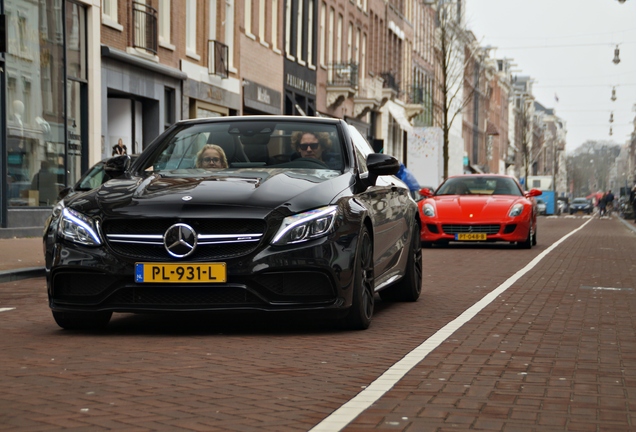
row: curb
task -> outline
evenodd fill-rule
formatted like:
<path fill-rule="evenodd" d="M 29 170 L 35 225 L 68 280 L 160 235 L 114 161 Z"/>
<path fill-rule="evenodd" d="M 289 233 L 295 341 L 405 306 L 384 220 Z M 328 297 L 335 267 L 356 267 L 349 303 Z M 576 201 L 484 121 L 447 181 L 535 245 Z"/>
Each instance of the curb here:
<path fill-rule="evenodd" d="M 0 283 L 2 283 L 14 281 L 31 278 L 44 277 L 46 274 L 44 267 L 34 267 L 30 268 L 15 269 L 13 270 L 0 271 Z"/>

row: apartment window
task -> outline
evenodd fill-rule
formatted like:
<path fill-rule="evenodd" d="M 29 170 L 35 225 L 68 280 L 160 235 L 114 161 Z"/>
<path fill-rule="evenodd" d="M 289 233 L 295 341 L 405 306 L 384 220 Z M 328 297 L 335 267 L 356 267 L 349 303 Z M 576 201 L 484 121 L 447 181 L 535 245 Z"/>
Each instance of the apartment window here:
<path fill-rule="evenodd" d="M 329 65 L 333 64 L 334 58 L 334 38 L 335 12 L 334 8 L 330 8 L 329 15 L 329 20 L 328 27 L 329 25 L 327 36 L 328 41 L 327 62 Z"/>
<path fill-rule="evenodd" d="M 314 0 L 309 0 L 308 10 L 307 29 L 307 62 L 309 66 L 314 66 L 315 62 L 313 56 L 313 43 L 314 43 L 313 39 L 314 31 L 313 33 L 314 24 L 313 26 L 314 16 Z"/>
<path fill-rule="evenodd" d="M 170 0 L 159 0 L 158 7 L 158 13 L 159 17 L 158 24 L 158 35 L 159 43 L 165 47 L 170 45 L 171 41 L 171 21 Z"/>
<path fill-rule="evenodd" d="M 234 0 L 225 0 L 225 43 L 228 47 L 228 69 L 231 71 L 236 72 L 233 62 L 234 54 Z"/>
<path fill-rule="evenodd" d="M 365 32 L 362 36 L 361 56 L 359 64 L 359 76 L 361 80 L 365 80 L 364 79 L 366 75 L 366 56 L 367 40 L 367 36 Z"/>
<path fill-rule="evenodd" d="M 285 4 L 285 51 L 287 56 L 290 60 L 294 60 L 291 50 L 291 32 L 292 24 L 291 20 L 292 14 L 292 7 L 291 0 L 287 0 Z"/>
<path fill-rule="evenodd" d="M 266 41 L 265 31 L 266 13 L 266 0 L 259 0 L 259 28 L 258 30 L 260 43 L 266 46 L 270 46 Z"/>
<path fill-rule="evenodd" d="M 197 28 L 196 24 L 197 20 L 196 4 L 196 0 L 186 0 L 186 21 L 188 24 L 186 27 L 186 55 L 197 59 L 200 59 L 197 54 L 196 45 L 196 40 Z"/>
<path fill-rule="evenodd" d="M 209 40 L 217 40 L 217 28 L 216 24 L 217 16 L 217 0 L 209 0 Z"/>
<path fill-rule="evenodd" d="M 339 63 L 343 62 L 342 61 L 342 46 L 343 20 L 343 16 L 340 14 L 338 14 L 337 30 L 336 39 L 336 61 Z"/>
<path fill-rule="evenodd" d="M 353 38 L 353 25 L 350 21 L 348 28 L 347 50 L 347 57 L 346 61 L 351 63 L 354 59 L 352 50 Z"/>
<path fill-rule="evenodd" d="M 252 0 L 244 0 L 245 13 L 244 14 L 244 22 L 245 32 L 248 37 L 253 37 L 252 32 Z"/>
<path fill-rule="evenodd" d="M 118 0 L 102 0 L 102 16 L 116 23 L 118 22 L 117 8 Z"/>
<path fill-rule="evenodd" d="M 319 30 L 320 38 L 319 45 L 320 43 L 320 58 L 319 62 L 321 66 L 325 67 L 326 53 L 326 3 L 322 2 L 321 4 L 320 17 L 319 16 L 320 22 L 320 26 Z"/>
<path fill-rule="evenodd" d="M 278 49 L 278 0 L 272 0 L 272 7 L 271 18 L 272 16 L 271 23 L 272 23 L 271 30 L 271 43 L 273 51 L 279 52 Z"/>
<path fill-rule="evenodd" d="M 303 0 L 298 0 L 298 7 L 296 15 L 297 23 L 296 22 L 297 28 L 296 37 L 296 52 L 298 63 L 302 65 L 306 64 L 303 59 L 303 55 L 302 51 L 303 47 L 303 32 L 304 28 L 303 23 L 303 8 L 304 4 Z"/>
<path fill-rule="evenodd" d="M 356 29 L 356 36 L 354 49 L 355 51 L 354 58 L 355 56 L 355 63 L 358 64 L 360 63 L 360 49 L 361 37 L 361 33 L 360 29 Z"/>

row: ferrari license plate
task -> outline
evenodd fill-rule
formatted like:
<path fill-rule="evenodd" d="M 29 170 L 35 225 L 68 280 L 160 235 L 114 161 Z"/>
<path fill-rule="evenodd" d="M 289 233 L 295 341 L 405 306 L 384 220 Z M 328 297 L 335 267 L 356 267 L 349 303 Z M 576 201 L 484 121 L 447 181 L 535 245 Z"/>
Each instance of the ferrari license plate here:
<path fill-rule="evenodd" d="M 455 240 L 462 241 L 483 241 L 487 240 L 487 234 L 485 233 L 460 233 L 455 235 Z"/>
<path fill-rule="evenodd" d="M 226 267 L 226 263 L 135 263 L 135 282 L 140 283 L 223 283 L 227 281 Z"/>

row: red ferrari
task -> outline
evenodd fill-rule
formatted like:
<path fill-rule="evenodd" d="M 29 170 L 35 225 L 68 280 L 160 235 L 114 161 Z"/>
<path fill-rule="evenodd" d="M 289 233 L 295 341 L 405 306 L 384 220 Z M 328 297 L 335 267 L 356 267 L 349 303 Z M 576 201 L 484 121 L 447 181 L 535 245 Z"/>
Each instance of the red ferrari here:
<path fill-rule="evenodd" d="M 434 244 L 445 245 L 452 241 L 457 242 L 509 242 L 528 249 L 535 245 L 537 240 L 536 203 L 533 197 L 541 195 L 542 191 L 535 189 L 525 192 L 514 177 L 494 174 L 451 176 L 434 192 L 426 188 L 420 190 L 420 194 L 425 198 L 418 203 L 422 221 L 421 232 L 422 247 L 429 247 Z"/>

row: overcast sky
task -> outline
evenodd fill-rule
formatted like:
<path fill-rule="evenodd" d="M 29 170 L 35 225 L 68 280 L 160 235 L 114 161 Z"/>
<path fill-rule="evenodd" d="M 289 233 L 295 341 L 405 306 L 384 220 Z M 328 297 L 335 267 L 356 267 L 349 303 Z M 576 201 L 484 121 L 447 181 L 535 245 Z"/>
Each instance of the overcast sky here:
<path fill-rule="evenodd" d="M 621 4 L 616 0 L 466 0 L 467 27 L 474 33 L 481 46 L 491 45 L 498 48 L 493 54 L 498 58 L 511 58 L 516 65 L 514 74 L 531 76 L 536 81 L 533 88 L 536 100 L 548 108 L 554 108 L 558 116 L 565 120 L 567 132 L 567 149 L 569 153 L 587 140 L 613 141 L 618 144 L 625 144 L 634 128 L 636 97 L 636 0 L 627 0 Z M 621 62 L 617 65 L 612 62 L 616 45 L 619 45 Z M 615 85 L 617 101 L 611 101 L 612 89 Z M 610 124 L 610 115 L 613 111 L 614 122 Z M 612 125 L 613 135 L 608 134 Z"/>

